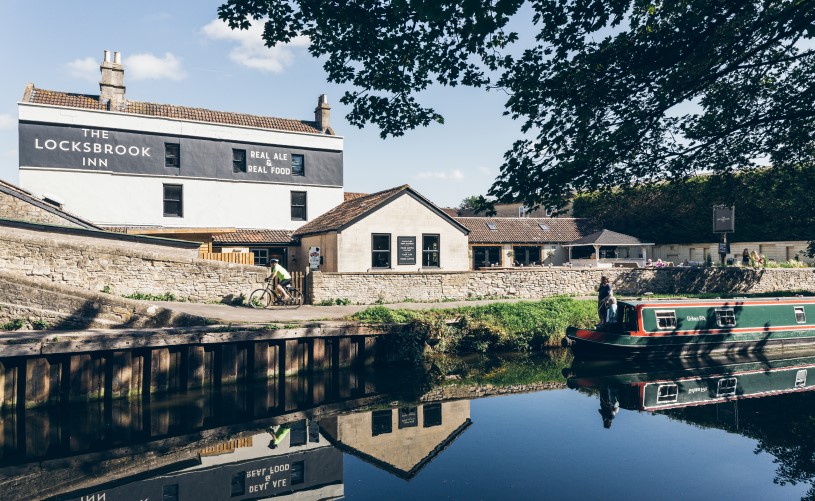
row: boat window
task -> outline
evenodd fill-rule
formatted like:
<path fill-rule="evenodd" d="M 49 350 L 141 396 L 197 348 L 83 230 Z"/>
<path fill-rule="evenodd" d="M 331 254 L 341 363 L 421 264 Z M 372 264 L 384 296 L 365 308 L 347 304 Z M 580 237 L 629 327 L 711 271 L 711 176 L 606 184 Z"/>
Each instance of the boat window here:
<path fill-rule="evenodd" d="M 803 306 L 796 306 L 798 307 L 794 307 L 795 315 L 796 322 L 800 324 L 806 323 L 806 314 Z"/>
<path fill-rule="evenodd" d="M 676 314 L 674 310 L 656 310 L 655 313 L 656 314 L 657 326 L 660 329 L 672 329 L 676 328 L 677 324 L 676 318 Z"/>
<path fill-rule="evenodd" d="M 736 322 L 734 310 L 731 308 L 720 308 L 716 310 L 716 315 L 717 323 L 719 327 L 731 327 L 736 325 Z"/>
<path fill-rule="evenodd" d="M 735 395 L 736 391 L 737 383 L 737 378 L 723 378 L 718 381 L 717 394 L 718 397 Z"/>
<path fill-rule="evenodd" d="M 630 331 L 638 331 L 638 326 L 636 309 L 632 306 L 628 305 L 624 305 L 622 312 L 622 323 L 625 330 Z"/>
<path fill-rule="evenodd" d="M 797 371 L 795 381 L 795 388 L 802 388 L 806 386 L 807 373 L 807 369 L 801 369 Z"/>
<path fill-rule="evenodd" d="M 657 403 L 665 403 L 676 402 L 678 397 L 678 386 L 675 384 L 658 385 Z"/>

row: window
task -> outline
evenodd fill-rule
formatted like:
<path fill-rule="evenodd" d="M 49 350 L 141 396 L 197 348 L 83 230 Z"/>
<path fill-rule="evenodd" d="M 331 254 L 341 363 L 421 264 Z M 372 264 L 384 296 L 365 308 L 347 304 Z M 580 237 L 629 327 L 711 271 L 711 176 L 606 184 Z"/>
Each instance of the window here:
<path fill-rule="evenodd" d="M 422 267 L 440 267 L 440 235 L 422 235 Z"/>
<path fill-rule="evenodd" d="M 319 443 L 320 441 L 319 426 L 318 422 L 314 421 L 309 421 L 308 426 L 308 441 L 311 443 Z"/>
<path fill-rule="evenodd" d="M 544 223 L 539 223 L 539 225 L 540 229 L 544 231 L 548 231 L 550 230 L 549 226 Z"/>
<path fill-rule="evenodd" d="M 163 486 L 162 491 L 162 501 L 179 501 L 179 488 L 178 484 L 172 484 Z"/>
<path fill-rule="evenodd" d="M 442 424 L 442 410 L 441 403 L 436 403 L 432 404 L 427 404 L 423 406 L 423 427 L 428 428 L 428 427 L 439 426 Z"/>
<path fill-rule="evenodd" d="M 655 312 L 657 324 L 657 329 L 675 329 L 677 326 L 676 315 L 674 310 L 656 310 Z"/>
<path fill-rule="evenodd" d="M 164 184 L 163 207 L 163 215 L 166 217 L 183 217 L 183 194 L 182 185 L 178 185 Z"/>
<path fill-rule="evenodd" d="M 718 381 L 717 388 L 717 397 L 730 396 L 735 395 L 737 386 L 737 378 L 723 378 Z"/>
<path fill-rule="evenodd" d="M 245 149 L 232 149 L 232 159 L 233 173 L 247 173 L 246 151 Z"/>
<path fill-rule="evenodd" d="M 290 434 L 289 432 L 290 440 L 289 444 L 292 447 L 305 445 L 307 442 L 307 427 L 306 420 L 302 419 L 295 422 L 290 425 Z"/>
<path fill-rule="evenodd" d="M 795 388 L 803 388 L 806 386 L 807 374 L 807 369 L 801 369 L 796 372 L 795 383 Z"/>
<path fill-rule="evenodd" d="M 307 196 L 306 192 L 301 192 L 291 191 L 291 221 L 307 221 Z"/>
<path fill-rule="evenodd" d="M 165 167 L 169 167 L 180 168 L 180 143 L 165 143 Z"/>
<path fill-rule="evenodd" d="M 304 461 L 299 461 L 291 463 L 291 485 L 295 485 L 304 483 Z"/>
<path fill-rule="evenodd" d="M 246 478 L 246 474 L 243 470 L 233 475 L 231 479 L 231 496 L 233 497 L 237 496 L 244 495 L 245 491 Z"/>
<path fill-rule="evenodd" d="M 494 247 L 473 247 L 473 268 L 488 267 L 495 265 L 499 266 L 502 264 L 501 251 L 501 247 L 496 246 Z"/>
<path fill-rule="evenodd" d="M 399 409 L 399 421 L 398 425 L 399 429 L 414 427 L 418 427 L 418 414 L 417 407 L 407 407 Z"/>
<path fill-rule="evenodd" d="M 254 259 L 254 265 L 259 266 L 266 266 L 269 261 L 269 250 L 264 248 L 250 248 L 249 251 L 253 253 Z"/>
<path fill-rule="evenodd" d="M 717 325 L 720 327 L 731 327 L 736 325 L 736 321 L 734 311 L 732 308 L 720 308 L 716 309 L 716 313 Z"/>
<path fill-rule="evenodd" d="M 291 171 L 292 175 L 301 176 L 305 176 L 304 155 L 300 154 L 291 154 Z"/>
<path fill-rule="evenodd" d="M 806 315 L 805 310 L 803 306 L 797 306 L 799 307 L 794 307 L 795 317 L 796 322 L 800 324 L 806 323 Z"/>
<path fill-rule="evenodd" d="M 678 386 L 675 384 L 666 384 L 664 385 L 659 385 L 657 393 L 657 403 L 667 403 L 676 402 L 678 397 Z"/>
<path fill-rule="evenodd" d="M 386 410 L 372 411 L 372 436 L 377 436 L 383 434 L 387 434 L 392 432 L 392 410 Z"/>
<path fill-rule="evenodd" d="M 390 246 L 391 234 L 372 234 L 372 268 L 391 268 L 391 258 Z"/>
<path fill-rule="evenodd" d="M 487 222 L 486 225 L 489 230 L 497 230 L 497 226 L 492 222 Z"/>
<path fill-rule="evenodd" d="M 513 264 L 526 266 L 542 264 L 541 253 L 541 248 L 536 246 L 515 246 L 513 249 Z"/>

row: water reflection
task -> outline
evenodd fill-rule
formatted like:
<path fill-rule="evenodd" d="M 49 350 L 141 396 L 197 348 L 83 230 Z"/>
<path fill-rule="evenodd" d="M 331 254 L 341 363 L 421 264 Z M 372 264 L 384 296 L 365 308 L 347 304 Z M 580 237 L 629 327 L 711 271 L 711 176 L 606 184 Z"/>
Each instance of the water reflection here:
<path fill-rule="evenodd" d="M 242 384 L 141 400 L 103 401 L 82 405 L 14 411 L 0 416 L 0 499 L 118 500 L 299 499 L 382 498 L 383 492 L 404 497 L 491 498 L 509 496 L 533 498 L 545 489 L 554 497 L 602 497 L 621 476 L 613 461 L 596 467 L 593 484 L 582 481 L 579 470 L 562 466 L 592 460 L 598 448 L 614 447 L 615 455 L 638 459 L 637 490 L 625 496 L 644 499 L 662 485 L 660 465 L 677 460 L 681 442 L 700 429 L 720 429 L 755 445 L 755 452 L 772 455 L 776 484 L 810 484 L 815 476 L 815 391 L 815 357 L 681 361 L 677 364 L 633 365 L 629 363 L 574 360 L 560 352 L 541 357 L 519 356 L 442 359 L 420 370 L 347 370 L 276 379 L 260 384 Z M 750 457 L 716 456 L 720 437 L 704 436 L 709 458 L 759 477 L 766 466 Z M 688 474 L 708 490 L 721 483 L 717 476 L 688 464 Z M 516 397 L 486 398 L 511 394 Z"/>

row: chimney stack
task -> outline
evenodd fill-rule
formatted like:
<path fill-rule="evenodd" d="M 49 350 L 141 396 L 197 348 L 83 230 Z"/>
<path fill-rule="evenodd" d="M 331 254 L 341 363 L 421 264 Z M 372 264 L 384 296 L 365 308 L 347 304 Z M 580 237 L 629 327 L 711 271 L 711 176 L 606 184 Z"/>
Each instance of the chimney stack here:
<path fill-rule="evenodd" d="M 114 52 L 112 63 L 110 57 L 110 51 L 105 50 L 103 62 L 100 67 L 101 75 L 99 101 L 104 104 L 107 104 L 108 109 L 113 110 L 121 109 L 125 104 L 124 68 L 121 62 L 121 56 L 119 52 Z"/>
<path fill-rule="evenodd" d="M 330 107 L 328 103 L 326 94 L 323 94 L 318 97 L 318 103 L 315 109 L 315 121 L 319 130 L 324 133 L 333 134 L 333 131 L 330 127 Z"/>

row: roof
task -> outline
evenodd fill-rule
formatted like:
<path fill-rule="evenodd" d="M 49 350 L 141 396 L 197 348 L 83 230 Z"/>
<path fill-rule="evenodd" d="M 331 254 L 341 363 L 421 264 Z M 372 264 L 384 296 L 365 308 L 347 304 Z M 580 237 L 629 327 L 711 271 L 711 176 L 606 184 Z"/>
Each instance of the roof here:
<path fill-rule="evenodd" d="M 470 230 L 469 243 L 542 243 L 546 242 L 557 243 L 573 242 L 597 228 L 589 220 L 578 218 L 543 218 L 521 217 L 457 217 L 456 220 Z M 491 230 L 490 225 L 496 228 Z"/>
<path fill-rule="evenodd" d="M 355 192 L 344 192 L 344 201 L 347 201 L 366 196 L 368 195 L 367 193 Z"/>
<path fill-rule="evenodd" d="M 401 186 L 348 200 L 294 231 L 293 236 L 299 236 L 329 232 L 339 231 L 383 206 L 405 193 L 410 194 L 417 200 L 466 234 L 468 230 L 455 219 L 449 216 L 440 209 L 406 184 Z"/>
<path fill-rule="evenodd" d="M 290 244 L 292 241 L 292 230 L 247 229 L 239 229 L 231 233 L 220 234 L 213 237 L 213 243 L 218 244 Z"/>
<path fill-rule="evenodd" d="M 35 196 L 30 192 L 8 182 L 0 180 L 0 192 L 7 194 L 35 206 L 44 211 L 51 213 L 83 228 L 98 230 L 102 228 L 86 220 L 72 214 L 62 209 Z"/>
<path fill-rule="evenodd" d="M 27 88 L 22 102 L 38 104 L 91 110 L 110 111 L 139 115 L 213 123 L 301 133 L 322 134 L 314 122 L 230 112 L 218 111 L 200 108 L 135 101 L 128 100 L 122 107 L 111 110 L 107 103 L 100 102 L 98 95 L 81 94 L 39 89 L 31 85 Z"/>
<path fill-rule="evenodd" d="M 569 246 L 596 245 L 605 245 L 609 246 L 620 245 L 626 246 L 627 245 L 633 246 L 638 245 L 655 245 L 652 243 L 645 243 L 635 237 L 605 229 L 602 229 L 574 241 L 570 242 Z"/>
<path fill-rule="evenodd" d="M 448 215 L 454 218 L 458 217 L 460 212 L 459 209 L 450 207 L 444 207 L 440 209 Z"/>

